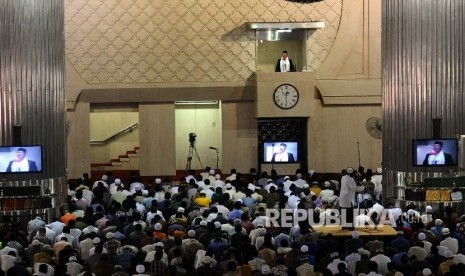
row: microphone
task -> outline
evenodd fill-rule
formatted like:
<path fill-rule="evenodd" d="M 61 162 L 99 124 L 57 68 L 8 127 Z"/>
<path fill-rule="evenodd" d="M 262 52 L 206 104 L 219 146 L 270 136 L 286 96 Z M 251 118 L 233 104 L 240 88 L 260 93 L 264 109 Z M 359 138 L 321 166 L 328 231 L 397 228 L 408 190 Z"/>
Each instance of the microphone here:
<path fill-rule="evenodd" d="M 209 149 L 217 150 L 219 148 L 211 147 L 210 145 Z"/>

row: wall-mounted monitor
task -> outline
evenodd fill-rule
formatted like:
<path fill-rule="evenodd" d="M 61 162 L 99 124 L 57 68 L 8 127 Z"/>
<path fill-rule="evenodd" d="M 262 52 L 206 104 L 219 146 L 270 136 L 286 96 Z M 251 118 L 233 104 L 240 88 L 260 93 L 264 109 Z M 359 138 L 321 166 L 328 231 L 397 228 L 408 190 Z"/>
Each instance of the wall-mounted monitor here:
<path fill-rule="evenodd" d="M 298 142 L 282 141 L 274 141 L 270 142 L 263 142 L 263 154 L 264 152 L 263 161 L 266 163 L 295 163 L 299 162 L 298 149 Z"/>
<path fill-rule="evenodd" d="M 413 166 L 423 166 L 427 167 L 446 166 L 457 166 L 458 162 L 458 139 L 415 139 L 412 141 L 413 159 Z"/>
<path fill-rule="evenodd" d="M 42 172 L 42 147 L 36 145 L 32 146 L 28 145 L 29 146 L 0 146 L 0 173 L 23 173 L 38 172 Z"/>

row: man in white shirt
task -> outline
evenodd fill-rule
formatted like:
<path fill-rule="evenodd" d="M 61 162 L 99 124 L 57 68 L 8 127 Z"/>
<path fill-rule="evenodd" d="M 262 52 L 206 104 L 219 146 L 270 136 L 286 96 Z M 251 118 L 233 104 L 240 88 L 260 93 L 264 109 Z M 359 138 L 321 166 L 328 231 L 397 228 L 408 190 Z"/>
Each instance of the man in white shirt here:
<path fill-rule="evenodd" d="M 443 228 L 442 231 L 443 239 L 440 243 L 440 245 L 449 248 L 449 249 L 454 255 L 458 253 L 459 246 L 458 241 L 457 239 L 451 237 L 449 228 Z"/>
<path fill-rule="evenodd" d="M 229 175 L 226 179 L 227 180 L 232 181 L 236 180 L 237 174 L 237 173 L 236 169 L 231 169 L 230 177 Z"/>
<path fill-rule="evenodd" d="M 216 174 L 215 177 L 215 181 L 211 183 L 214 183 L 214 185 L 213 185 L 215 188 L 220 187 L 223 189 L 224 192 L 225 186 L 225 182 L 221 180 L 221 176 L 218 174 Z"/>
<path fill-rule="evenodd" d="M 58 218 L 55 221 L 45 226 L 51 229 L 55 235 L 59 235 L 62 234 L 63 228 L 65 225 L 64 223 L 60 222 Z M 46 236 L 49 237 L 49 235 Z"/>
<path fill-rule="evenodd" d="M 79 252 L 81 259 L 85 262 L 86 262 L 90 255 L 89 256 L 90 249 L 94 247 L 95 246 L 93 243 L 92 239 L 89 237 L 85 238 L 87 239 L 82 240 L 79 244 Z"/>
<path fill-rule="evenodd" d="M 306 183 L 307 185 L 307 183 L 303 178 L 302 174 L 301 173 L 297 173 L 296 176 L 296 180 L 294 182 L 295 186 L 299 188 L 303 188 Z"/>
<path fill-rule="evenodd" d="M 233 202 L 234 201 L 240 200 L 246 197 L 246 195 L 243 191 L 242 193 L 242 190 L 238 190 L 235 194 L 232 195 Z"/>
<path fill-rule="evenodd" d="M 27 229 L 29 234 L 30 234 L 45 226 L 46 224 L 42 219 L 41 217 L 37 216 L 36 217 L 28 222 L 28 224 Z"/>
<path fill-rule="evenodd" d="M 269 179 L 268 182 L 268 183 L 265 187 L 265 188 L 269 194 L 270 190 L 270 189 L 273 185 L 277 191 L 278 187 L 273 181 L 274 180 Z"/>
<path fill-rule="evenodd" d="M 236 192 L 236 191 L 235 187 L 230 184 L 232 183 L 226 183 L 225 185 L 225 189 L 224 193 L 228 193 L 229 194 L 231 199 L 232 199 Z"/>
<path fill-rule="evenodd" d="M 210 169 L 209 174 L 206 179 L 210 179 L 209 180 L 212 185 L 214 184 L 216 180 L 215 175 L 215 171 L 214 169 Z"/>
<path fill-rule="evenodd" d="M 321 191 L 319 195 L 322 201 L 328 202 L 330 197 L 334 195 L 334 191 L 331 188 L 331 183 L 329 181 L 325 181 L 324 184 L 325 189 Z"/>
<path fill-rule="evenodd" d="M 75 248 L 79 247 L 77 241 L 74 236 L 70 234 L 70 230 L 69 226 L 64 226 L 63 231 L 60 235 L 57 235 L 55 239 L 55 243 L 60 241 L 63 237 L 66 237 L 67 241 Z"/>
<path fill-rule="evenodd" d="M 349 230 L 353 229 L 353 203 L 355 199 L 355 192 L 362 192 L 366 189 L 362 186 L 358 186 L 353 178 L 355 172 L 353 168 L 348 168 L 346 172 L 348 173 L 342 177 L 341 182 L 341 189 L 339 199 L 339 205 L 341 209 L 342 222 L 346 224 L 341 227 L 344 229 L 349 229 Z"/>
<path fill-rule="evenodd" d="M 428 256 L 430 255 L 430 250 L 432 246 L 432 243 L 426 240 L 426 234 L 422 232 L 418 234 L 418 240 L 422 242 L 423 242 L 423 247 L 426 251 Z"/>
<path fill-rule="evenodd" d="M 92 187 L 92 191 L 93 190 L 97 187 L 100 182 L 103 183 L 103 186 L 108 189 L 108 183 L 106 181 L 108 180 L 108 176 L 106 175 L 102 175 L 101 180 L 95 181 Z"/>
<path fill-rule="evenodd" d="M 83 269 L 83 266 L 77 262 L 77 260 L 76 256 L 70 256 L 67 263 L 66 264 L 66 274 L 69 275 L 76 275 L 80 273 Z"/>
<path fill-rule="evenodd" d="M 293 182 L 291 181 L 289 176 L 285 176 L 284 178 L 283 187 L 284 192 L 287 192 L 285 193 L 289 192 L 289 188 L 292 183 L 293 185 Z"/>
<path fill-rule="evenodd" d="M 356 263 L 361 260 L 361 256 L 356 248 L 352 248 L 352 250 L 350 253 L 350 254 L 345 257 L 345 261 L 347 265 L 348 272 L 352 275 L 355 275 Z"/>
<path fill-rule="evenodd" d="M 204 171 L 199 174 L 202 178 L 202 180 L 204 180 L 209 176 L 209 172 L 211 168 L 212 167 L 206 167 Z"/>
<path fill-rule="evenodd" d="M 388 272 L 387 265 L 391 260 L 389 257 L 383 254 L 383 250 L 382 248 L 378 248 L 376 251 L 376 255 L 371 258 L 370 261 L 373 261 L 377 263 L 378 265 L 378 273 L 382 275 L 384 275 Z"/>
<path fill-rule="evenodd" d="M 112 184 L 110 186 L 109 193 L 112 195 L 116 193 L 117 192 L 117 188 L 120 187 L 124 187 L 124 184 L 122 184 L 121 179 L 117 178 L 116 178 Z"/>
<path fill-rule="evenodd" d="M 327 265 L 327 269 L 329 269 L 332 273 L 334 275 L 338 273 L 339 273 L 338 267 L 339 263 L 344 263 L 346 266 L 347 268 L 347 264 L 339 258 L 339 254 L 336 252 L 334 252 L 330 254 L 331 262 Z"/>

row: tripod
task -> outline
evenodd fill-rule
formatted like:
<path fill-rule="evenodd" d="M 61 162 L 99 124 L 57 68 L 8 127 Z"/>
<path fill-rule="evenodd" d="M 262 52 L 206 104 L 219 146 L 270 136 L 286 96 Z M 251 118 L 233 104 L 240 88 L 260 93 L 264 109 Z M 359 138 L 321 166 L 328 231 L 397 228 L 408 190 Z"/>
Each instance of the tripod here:
<path fill-rule="evenodd" d="M 196 156 L 202 168 L 203 168 L 203 166 L 199 156 L 197 152 L 197 150 L 195 146 L 195 142 L 192 142 L 191 140 L 188 152 L 188 154 L 186 166 L 186 172 L 190 170 L 191 170 L 191 163 L 194 155 Z"/>

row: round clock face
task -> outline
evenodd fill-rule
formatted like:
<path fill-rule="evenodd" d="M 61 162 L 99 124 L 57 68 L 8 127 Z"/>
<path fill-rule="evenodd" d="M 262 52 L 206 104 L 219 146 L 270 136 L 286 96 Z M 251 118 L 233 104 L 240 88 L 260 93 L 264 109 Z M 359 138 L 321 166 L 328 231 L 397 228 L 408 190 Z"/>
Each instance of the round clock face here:
<path fill-rule="evenodd" d="M 299 98 L 299 94 L 297 89 L 293 86 L 289 84 L 282 84 L 275 89 L 273 97 L 275 104 L 279 107 L 283 109 L 289 109 L 293 107 L 297 104 Z"/>

